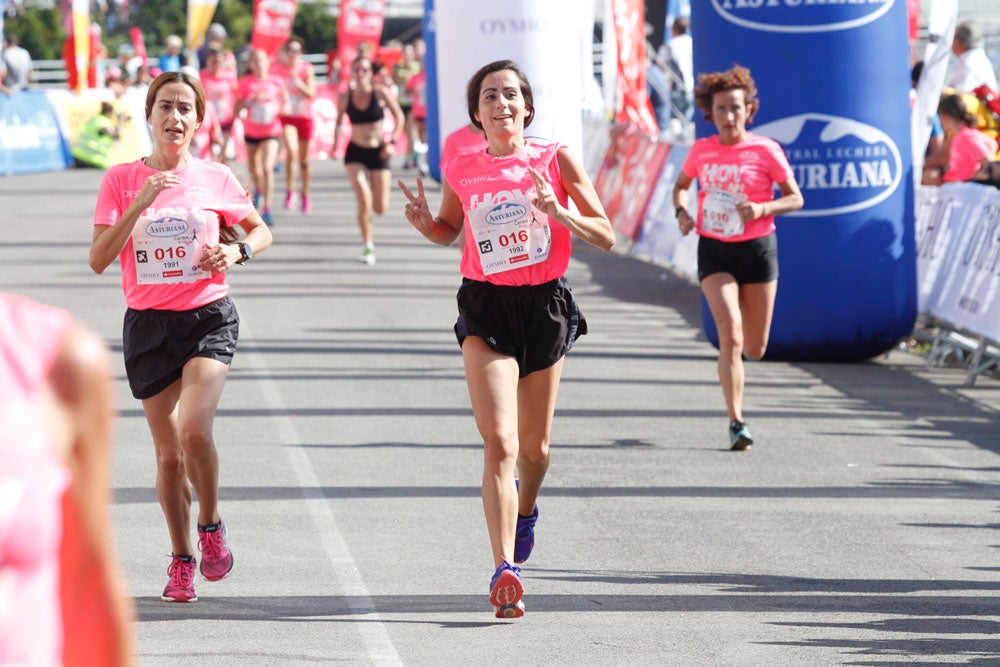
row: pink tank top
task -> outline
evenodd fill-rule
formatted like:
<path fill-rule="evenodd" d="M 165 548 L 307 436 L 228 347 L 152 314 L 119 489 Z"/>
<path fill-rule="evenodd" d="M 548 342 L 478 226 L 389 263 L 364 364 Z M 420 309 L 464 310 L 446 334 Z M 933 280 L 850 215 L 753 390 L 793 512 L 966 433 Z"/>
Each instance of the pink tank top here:
<path fill-rule="evenodd" d="M 465 241 L 460 268 L 462 275 L 470 279 L 511 286 L 539 285 L 561 277 L 565 274 L 571 256 L 571 234 L 565 226 L 533 209 L 529 204 L 535 195 L 534 183 L 528 169 L 529 165 L 538 170 L 551 186 L 559 202 L 567 207 L 568 195 L 562 183 L 557 157 L 561 144 L 532 139 L 528 141 L 522 151 L 505 157 L 493 157 L 484 150 L 455 155 L 442 165 L 445 179 L 461 200 L 465 214 Z M 520 227 L 510 224 L 516 218 L 518 223 L 526 219 L 531 222 Z M 539 234 L 538 222 L 547 226 L 548 240 L 543 229 Z M 545 259 L 537 262 L 538 254 L 544 251 Z"/>
<path fill-rule="evenodd" d="M 44 390 L 47 378 L 71 321 L 67 312 L 13 295 L 0 293 L 0 602 L 0 665 L 62 665 L 62 624 L 59 595 L 59 554 L 62 532 L 62 498 L 69 481 L 69 474 L 54 448 Z"/>

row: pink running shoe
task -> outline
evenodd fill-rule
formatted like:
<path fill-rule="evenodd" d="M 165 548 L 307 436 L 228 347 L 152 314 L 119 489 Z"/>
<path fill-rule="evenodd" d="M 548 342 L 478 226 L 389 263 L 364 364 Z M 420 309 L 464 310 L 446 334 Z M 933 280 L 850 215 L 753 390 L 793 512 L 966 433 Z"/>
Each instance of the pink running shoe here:
<path fill-rule="evenodd" d="M 288 191 L 285 198 L 284 203 L 284 209 L 293 209 L 295 200 L 295 195 L 294 191 Z"/>
<path fill-rule="evenodd" d="M 168 575 L 168 582 L 160 599 L 167 602 L 197 602 L 194 586 L 194 580 L 196 565 L 196 559 L 192 556 L 183 556 L 173 555 L 167 571 Z"/>
<path fill-rule="evenodd" d="M 301 199 L 302 205 L 302 214 L 310 214 L 312 211 L 311 203 L 309 195 L 303 194 Z"/>
<path fill-rule="evenodd" d="M 208 581 L 218 581 L 228 575 L 234 567 L 234 557 L 226 542 L 226 528 L 224 522 L 221 520 L 216 524 L 206 526 L 198 525 L 199 541 L 199 549 L 202 553 L 201 572 Z"/>

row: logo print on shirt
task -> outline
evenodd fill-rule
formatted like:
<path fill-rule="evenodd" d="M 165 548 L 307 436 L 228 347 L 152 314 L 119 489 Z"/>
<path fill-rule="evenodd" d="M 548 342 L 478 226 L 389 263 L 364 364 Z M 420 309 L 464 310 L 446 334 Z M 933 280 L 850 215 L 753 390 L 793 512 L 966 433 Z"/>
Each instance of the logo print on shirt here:
<path fill-rule="evenodd" d="M 185 196 L 194 199 L 209 199 L 213 197 L 211 191 L 206 188 L 199 186 L 187 186 L 184 191 Z"/>

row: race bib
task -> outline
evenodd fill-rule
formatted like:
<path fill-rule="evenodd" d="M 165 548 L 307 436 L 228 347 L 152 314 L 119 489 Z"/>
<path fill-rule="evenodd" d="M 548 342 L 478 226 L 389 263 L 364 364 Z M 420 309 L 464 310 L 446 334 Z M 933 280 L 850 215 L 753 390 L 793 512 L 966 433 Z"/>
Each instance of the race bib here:
<path fill-rule="evenodd" d="M 289 112 L 287 115 L 295 117 L 300 117 L 307 116 L 307 98 L 301 94 L 295 93 L 290 96 L 289 107 Z"/>
<path fill-rule="evenodd" d="M 551 233 L 546 215 L 534 209 L 528 197 L 514 192 L 506 201 L 483 204 L 469 210 L 469 219 L 474 241 L 479 254 L 484 275 L 489 275 L 542 262 L 548 258 L 551 242 Z"/>
<path fill-rule="evenodd" d="M 742 201 L 729 192 L 718 190 L 708 190 L 703 201 L 703 230 L 710 234 L 721 237 L 728 237 L 741 235 L 744 231 L 744 223 L 736 208 L 736 204 Z"/>
<path fill-rule="evenodd" d="M 273 102 L 255 102 L 250 105 L 249 117 L 252 123 L 260 125 L 270 125 L 275 121 L 278 111 L 278 105 Z"/>
<path fill-rule="evenodd" d="M 216 214 L 197 207 L 184 216 L 162 215 L 158 217 L 141 217 L 132 232 L 137 284 L 166 284 L 190 282 L 210 278 L 212 274 L 199 267 L 204 247 L 209 244 L 206 216 Z"/>

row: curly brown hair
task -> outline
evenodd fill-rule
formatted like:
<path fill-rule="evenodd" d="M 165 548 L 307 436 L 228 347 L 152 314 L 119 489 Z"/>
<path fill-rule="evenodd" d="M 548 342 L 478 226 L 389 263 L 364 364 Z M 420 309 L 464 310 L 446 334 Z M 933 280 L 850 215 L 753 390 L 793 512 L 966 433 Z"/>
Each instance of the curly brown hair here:
<path fill-rule="evenodd" d="M 716 93 L 740 89 L 744 91 L 745 102 L 747 109 L 747 123 L 751 122 L 760 105 L 757 95 L 757 88 L 748 68 L 736 64 L 725 72 L 703 73 L 698 76 L 698 85 L 695 89 L 695 101 L 697 108 L 701 110 L 706 121 L 712 122 L 712 100 Z"/>

